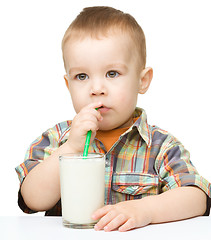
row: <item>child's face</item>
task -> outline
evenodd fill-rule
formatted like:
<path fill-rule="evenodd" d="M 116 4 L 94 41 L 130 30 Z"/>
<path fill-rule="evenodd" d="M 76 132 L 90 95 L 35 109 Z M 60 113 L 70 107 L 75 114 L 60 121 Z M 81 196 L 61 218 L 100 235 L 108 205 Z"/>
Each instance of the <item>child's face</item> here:
<path fill-rule="evenodd" d="M 68 40 L 64 48 L 64 54 L 65 66 L 67 73 L 65 77 L 67 85 L 71 95 L 73 104 L 77 114 L 85 105 L 99 101 L 103 103 L 103 108 L 99 110 L 103 117 L 103 121 L 99 123 L 99 130 L 110 130 L 115 128 L 126 127 L 132 125 L 132 115 L 136 106 L 138 93 L 141 92 L 142 85 L 140 69 L 137 69 L 137 55 L 134 50 L 128 37 L 121 34 L 110 37 L 103 37 L 99 39 L 88 37 L 81 40 Z"/>

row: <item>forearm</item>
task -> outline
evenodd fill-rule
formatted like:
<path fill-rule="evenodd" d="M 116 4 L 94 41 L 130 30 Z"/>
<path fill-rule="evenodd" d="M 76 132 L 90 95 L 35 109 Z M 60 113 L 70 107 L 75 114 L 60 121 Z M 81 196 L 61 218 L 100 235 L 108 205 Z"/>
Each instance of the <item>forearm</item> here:
<path fill-rule="evenodd" d="M 159 195 L 147 197 L 143 199 L 146 203 L 150 210 L 151 219 L 151 223 L 158 223 L 174 221 L 185 219 L 197 216 L 203 215 L 206 210 L 206 195 L 203 191 L 196 187 L 187 186 L 189 187 L 179 187 L 168 191 Z"/>
<path fill-rule="evenodd" d="M 59 155 L 64 153 L 71 152 L 71 150 L 67 144 L 64 144 L 59 148 L 50 156 L 31 170 L 23 182 L 21 188 L 21 193 L 26 204 L 30 209 L 37 211 L 45 211 L 51 208 L 57 203 L 60 198 L 60 185 L 59 162 Z"/>

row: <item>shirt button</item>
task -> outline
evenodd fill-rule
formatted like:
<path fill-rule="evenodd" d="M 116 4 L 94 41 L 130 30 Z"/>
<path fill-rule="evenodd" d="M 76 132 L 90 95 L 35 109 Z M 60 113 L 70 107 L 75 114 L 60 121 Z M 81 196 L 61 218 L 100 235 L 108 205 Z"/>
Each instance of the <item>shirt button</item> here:
<path fill-rule="evenodd" d="M 105 166 L 108 167 L 109 165 L 109 158 L 106 158 L 105 161 Z"/>

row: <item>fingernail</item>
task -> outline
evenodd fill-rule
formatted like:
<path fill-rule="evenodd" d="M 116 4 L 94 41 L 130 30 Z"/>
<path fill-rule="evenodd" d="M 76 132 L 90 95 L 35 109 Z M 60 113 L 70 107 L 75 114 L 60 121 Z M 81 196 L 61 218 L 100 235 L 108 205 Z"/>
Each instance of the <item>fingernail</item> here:
<path fill-rule="evenodd" d="M 99 229 L 97 225 L 95 225 L 94 228 L 97 232 Z"/>
<path fill-rule="evenodd" d="M 106 225 L 104 228 L 104 231 L 108 231 L 108 227 Z"/>

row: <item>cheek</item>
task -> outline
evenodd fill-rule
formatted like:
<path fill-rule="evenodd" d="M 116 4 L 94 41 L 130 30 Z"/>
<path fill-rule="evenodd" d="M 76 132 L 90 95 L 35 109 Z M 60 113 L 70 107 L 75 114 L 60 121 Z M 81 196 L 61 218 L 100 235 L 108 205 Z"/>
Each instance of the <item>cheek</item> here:
<path fill-rule="evenodd" d="M 82 90 L 79 95 L 76 91 L 77 90 L 72 89 L 72 91 L 70 91 L 70 95 L 72 100 L 72 103 L 76 113 L 79 113 L 80 111 L 84 106 L 84 100 L 82 96 L 83 96 Z"/>
<path fill-rule="evenodd" d="M 115 100 L 121 105 L 127 104 L 127 106 L 132 106 L 136 105 L 138 94 L 137 87 L 133 86 L 126 86 L 126 87 L 122 89 L 122 90 L 118 92 L 118 95 L 116 95 Z"/>

